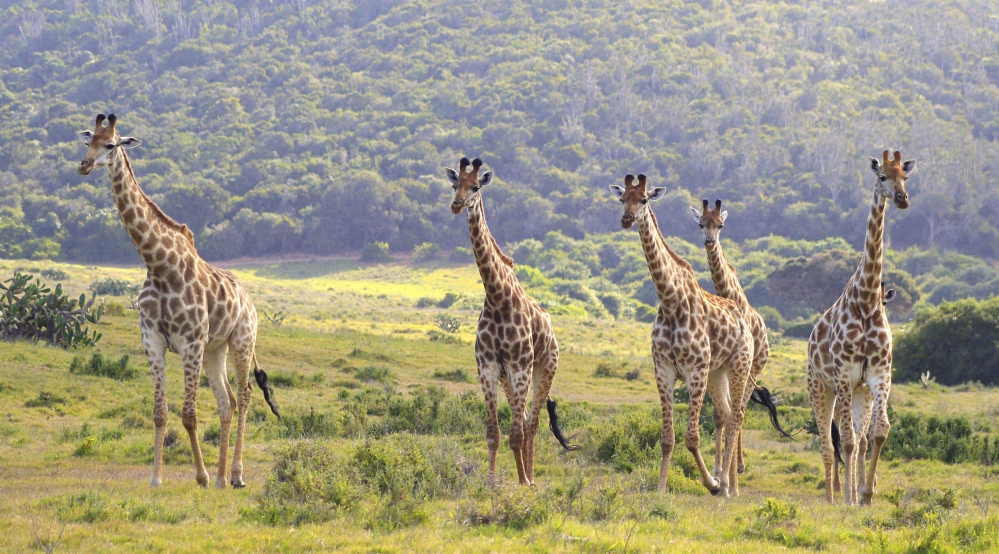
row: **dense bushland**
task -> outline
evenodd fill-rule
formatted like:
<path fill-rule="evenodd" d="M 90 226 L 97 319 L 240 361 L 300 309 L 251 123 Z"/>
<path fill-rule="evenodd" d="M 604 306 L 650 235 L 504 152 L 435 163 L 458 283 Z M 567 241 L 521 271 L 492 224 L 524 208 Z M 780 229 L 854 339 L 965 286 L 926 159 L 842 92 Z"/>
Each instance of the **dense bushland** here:
<path fill-rule="evenodd" d="M 999 297 L 979 302 L 969 299 L 943 303 L 937 308 L 928 307 L 917 314 L 907 330 L 898 337 L 893 350 L 894 357 L 895 379 L 902 381 L 917 381 L 924 372 L 928 372 L 938 383 L 949 385 L 975 381 L 990 385 L 999 384 Z"/>
<path fill-rule="evenodd" d="M 988 5 L 964 0 L 873 3 L 715 2 L 484 2 L 439 3 L 423 0 L 321 2 L 244 0 L 140 1 L 29 0 L 3 3 L 0 30 L 0 256 L 111 262 L 137 260 L 115 212 L 105 176 L 81 177 L 74 171 L 83 149 L 74 132 L 91 126 L 96 112 L 118 111 L 122 130 L 144 141 L 133 153 L 139 182 L 165 211 L 192 227 L 201 253 L 211 259 L 294 251 L 328 253 L 382 241 L 398 252 L 431 242 L 446 248 L 465 244 L 464 221 L 447 212 L 450 190 L 439 173 L 463 154 L 482 156 L 499 179 L 486 193 L 491 226 L 501 243 L 542 238 L 553 229 L 575 238 L 616 228 L 620 209 L 605 190 L 625 173 L 642 171 L 671 191 L 657 208 L 667 234 L 688 236 L 688 205 L 703 197 L 724 199 L 731 215 L 725 236 L 739 241 L 776 234 L 802 240 L 839 236 L 858 247 L 871 188 L 866 158 L 895 146 L 921 162 L 909 185 L 913 208 L 889 212 L 892 247 L 934 246 L 995 258 L 999 235 L 993 182 L 999 136 L 997 30 Z"/>

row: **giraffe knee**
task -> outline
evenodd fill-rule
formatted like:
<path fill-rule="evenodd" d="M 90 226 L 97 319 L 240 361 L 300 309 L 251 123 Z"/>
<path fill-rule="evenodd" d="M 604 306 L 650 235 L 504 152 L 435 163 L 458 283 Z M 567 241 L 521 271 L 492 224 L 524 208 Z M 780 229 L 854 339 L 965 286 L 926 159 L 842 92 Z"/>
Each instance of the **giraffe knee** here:
<path fill-rule="evenodd" d="M 515 429 L 510 432 L 509 438 L 509 442 L 511 449 L 516 451 L 522 449 L 524 438 L 524 434 L 522 429 Z"/>
<path fill-rule="evenodd" d="M 165 410 L 161 413 L 155 413 L 153 418 L 154 424 L 156 428 L 162 428 L 166 426 L 167 422 L 167 414 Z"/>
<path fill-rule="evenodd" d="M 684 438 L 685 446 L 689 451 L 694 452 L 698 450 L 699 446 L 699 433 L 695 430 L 693 431 L 689 431 L 685 434 Z"/>
<path fill-rule="evenodd" d="M 891 425 L 886 421 L 875 426 L 874 432 L 872 436 L 872 442 L 876 447 L 880 447 L 886 440 L 888 436 Z"/>
<path fill-rule="evenodd" d="M 190 433 L 196 432 L 197 428 L 197 417 L 196 413 L 183 413 L 182 416 L 182 423 L 186 430 Z"/>

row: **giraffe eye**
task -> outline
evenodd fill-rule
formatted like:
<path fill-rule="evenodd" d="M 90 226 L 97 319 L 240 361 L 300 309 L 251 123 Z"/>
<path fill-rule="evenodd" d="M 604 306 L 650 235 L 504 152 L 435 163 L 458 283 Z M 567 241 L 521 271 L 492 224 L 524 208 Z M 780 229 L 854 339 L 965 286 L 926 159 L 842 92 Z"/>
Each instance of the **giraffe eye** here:
<path fill-rule="evenodd" d="M 472 189 L 473 192 L 477 192 L 479 191 L 481 187 L 479 186 L 473 186 Z"/>
<path fill-rule="evenodd" d="M 111 150 L 114 148 L 114 144 L 107 144 L 106 147 L 106 149 Z"/>
<path fill-rule="evenodd" d="M 641 202 L 643 205 L 648 203 L 648 198 L 643 198 Z"/>
<path fill-rule="evenodd" d="M 880 181 L 883 182 L 887 180 L 886 176 L 882 175 L 880 177 Z"/>
<path fill-rule="evenodd" d="M 724 227 L 724 225 L 719 225 L 719 229 L 725 228 Z"/>
<path fill-rule="evenodd" d="M 702 229 L 704 228 L 704 225 L 703 224 L 699 224 L 699 228 Z"/>

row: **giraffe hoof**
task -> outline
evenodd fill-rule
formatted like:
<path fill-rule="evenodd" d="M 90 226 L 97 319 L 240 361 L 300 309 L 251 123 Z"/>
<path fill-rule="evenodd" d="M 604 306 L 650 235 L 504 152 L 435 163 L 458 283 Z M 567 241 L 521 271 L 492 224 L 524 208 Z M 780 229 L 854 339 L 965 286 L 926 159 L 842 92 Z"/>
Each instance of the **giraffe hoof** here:
<path fill-rule="evenodd" d="M 224 478 L 216 478 L 215 482 L 214 483 L 214 488 L 219 489 L 225 489 L 226 487 L 226 483 Z"/>
<path fill-rule="evenodd" d="M 233 488 L 238 489 L 244 488 L 246 486 L 244 482 L 240 479 L 238 480 L 233 480 L 229 483 Z"/>
<path fill-rule="evenodd" d="M 746 468 L 745 465 L 739 465 L 737 469 L 737 473 L 739 474 L 743 474 L 746 472 Z"/>
<path fill-rule="evenodd" d="M 208 484 L 208 478 L 207 474 L 203 475 L 198 475 L 196 476 L 196 480 L 199 486 L 203 488 L 207 488 Z"/>
<path fill-rule="evenodd" d="M 162 485 L 162 481 L 160 478 L 154 477 L 150 479 L 150 484 L 149 486 L 153 488 L 159 487 Z"/>

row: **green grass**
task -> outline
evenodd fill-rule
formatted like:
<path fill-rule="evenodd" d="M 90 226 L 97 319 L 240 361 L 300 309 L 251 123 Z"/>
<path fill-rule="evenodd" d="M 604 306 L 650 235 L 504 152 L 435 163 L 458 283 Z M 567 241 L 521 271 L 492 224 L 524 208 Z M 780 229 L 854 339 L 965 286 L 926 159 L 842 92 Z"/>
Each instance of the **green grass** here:
<path fill-rule="evenodd" d="M 692 458 L 678 442 L 670 472 L 670 494 L 657 494 L 660 410 L 654 383 L 646 323 L 563 316 L 553 317 L 564 355 L 553 389 L 564 429 L 583 450 L 566 454 L 549 435 L 543 414 L 537 444 L 537 488 L 518 488 L 512 457 L 504 442 L 499 454 L 500 483 L 494 490 L 487 487 L 485 433 L 472 344 L 476 309 L 451 307 L 445 312 L 460 319 L 462 345 L 429 340 L 440 307 L 417 308 L 418 299 L 481 294 L 474 266 L 442 264 L 370 266 L 349 259 L 236 267 L 261 309 L 286 311 L 287 319 L 279 326 L 261 323 L 258 356 L 274 382 L 283 420 L 271 416 L 256 389 L 249 413 L 243 490 L 200 490 L 194 482 L 189 443 L 181 423 L 182 381 L 177 357 L 168 356 L 169 428 L 162 489 L 148 489 L 152 457 L 151 385 L 144 366 L 136 311 L 106 316 L 97 326 L 104 336 L 99 346 L 104 360 L 128 358 L 140 377 L 124 381 L 68 370 L 75 356 L 91 361 L 95 350 L 69 351 L 27 343 L 3 344 L 0 354 L 0 548 L 20 553 L 58 542 L 55 551 L 267 551 L 674 552 L 991 552 L 999 548 L 999 468 L 973 463 L 885 460 L 872 509 L 825 505 L 820 459 L 810 435 L 793 442 L 780 439 L 759 409 L 749 411 L 745 431 L 747 473 L 740 478 L 741 498 L 722 500 L 708 495 L 697 481 Z M 966 416 L 976 433 L 995 432 L 999 393 L 993 388 L 896 385 L 891 394 L 895 412 Z M 801 427 L 811 418 L 805 395 L 805 342 L 791 339 L 776 345 L 761 382 L 785 392 L 781 412 L 789 428 Z M 143 278 L 139 268 L 97 268 L 44 262 L 44 266 L 66 272 L 66 292 L 79 293 L 98 277 L 113 276 L 137 282 Z M 199 433 L 210 474 L 217 462 L 219 429 L 214 399 L 209 388 L 199 388 Z M 711 464 L 715 441 L 704 432 L 701 450 Z M 33 262 L 0 261 L 2 273 Z M 509 427 L 510 410 L 503 404 L 500 427 Z"/>

